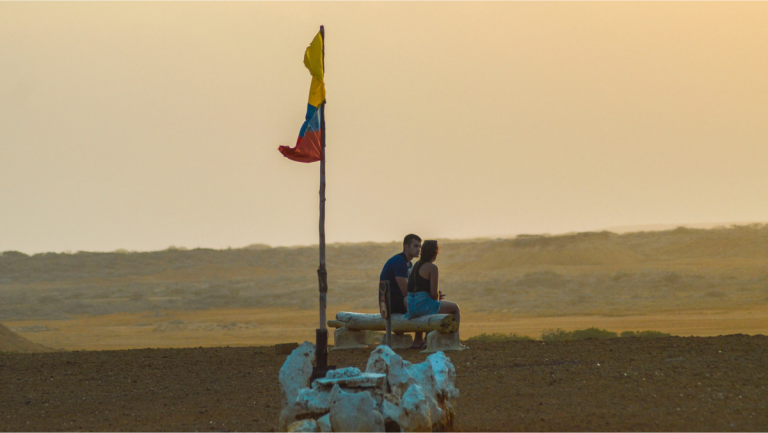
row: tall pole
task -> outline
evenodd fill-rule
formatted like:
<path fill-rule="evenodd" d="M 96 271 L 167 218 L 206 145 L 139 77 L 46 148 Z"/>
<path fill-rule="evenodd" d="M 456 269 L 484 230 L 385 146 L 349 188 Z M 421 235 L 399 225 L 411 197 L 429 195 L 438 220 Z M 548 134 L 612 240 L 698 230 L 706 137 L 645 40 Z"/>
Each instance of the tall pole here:
<path fill-rule="evenodd" d="M 328 369 L 327 361 L 328 349 L 327 351 L 328 333 L 326 325 L 326 306 L 328 285 L 327 280 L 325 245 L 325 191 L 326 187 L 325 168 L 326 129 L 325 124 L 325 111 L 326 101 L 324 100 L 320 107 L 321 135 L 321 151 L 319 203 L 319 266 L 318 270 L 319 296 L 319 327 L 316 331 L 316 364 L 313 374 L 313 378 L 324 377 Z M 324 70 L 324 57 L 325 39 L 324 26 L 320 26 L 320 33 L 323 40 L 323 72 Z"/>

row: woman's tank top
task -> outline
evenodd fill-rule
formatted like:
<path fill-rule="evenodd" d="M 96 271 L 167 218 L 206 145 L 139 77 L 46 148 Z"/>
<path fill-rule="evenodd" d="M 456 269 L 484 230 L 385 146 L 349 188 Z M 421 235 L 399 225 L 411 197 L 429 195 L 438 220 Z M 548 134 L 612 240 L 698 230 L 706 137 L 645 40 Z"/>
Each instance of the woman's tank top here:
<path fill-rule="evenodd" d="M 409 278 L 408 285 L 407 289 L 409 293 L 424 292 L 430 293 L 431 291 L 430 280 L 422 277 L 419 274 L 419 270 L 422 264 L 418 264 L 414 268 Z"/>

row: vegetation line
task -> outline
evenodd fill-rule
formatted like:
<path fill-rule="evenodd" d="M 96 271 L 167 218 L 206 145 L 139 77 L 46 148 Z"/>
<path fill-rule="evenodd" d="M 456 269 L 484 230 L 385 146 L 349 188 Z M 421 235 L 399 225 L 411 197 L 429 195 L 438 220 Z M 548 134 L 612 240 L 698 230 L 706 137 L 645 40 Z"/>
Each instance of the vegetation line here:
<path fill-rule="evenodd" d="M 560 329 L 545 331 L 541 336 L 541 341 L 566 341 L 592 339 L 633 338 L 649 338 L 670 337 L 671 334 L 652 330 L 640 331 L 625 331 L 620 334 L 595 327 L 582 330 L 568 331 Z M 531 337 L 514 333 L 509 334 L 497 333 L 489 334 L 483 333 L 470 338 L 467 341 L 498 342 L 534 340 Z"/>

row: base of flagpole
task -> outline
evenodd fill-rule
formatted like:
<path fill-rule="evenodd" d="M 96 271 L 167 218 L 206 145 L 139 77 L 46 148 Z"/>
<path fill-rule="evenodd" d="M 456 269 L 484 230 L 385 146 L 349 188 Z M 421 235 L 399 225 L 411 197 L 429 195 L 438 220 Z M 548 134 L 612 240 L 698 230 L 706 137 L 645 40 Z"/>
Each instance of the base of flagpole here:
<path fill-rule="evenodd" d="M 328 365 L 328 329 L 316 329 L 315 362 L 310 380 L 310 384 L 316 379 L 325 377 L 328 371 L 335 369 L 337 367 Z"/>

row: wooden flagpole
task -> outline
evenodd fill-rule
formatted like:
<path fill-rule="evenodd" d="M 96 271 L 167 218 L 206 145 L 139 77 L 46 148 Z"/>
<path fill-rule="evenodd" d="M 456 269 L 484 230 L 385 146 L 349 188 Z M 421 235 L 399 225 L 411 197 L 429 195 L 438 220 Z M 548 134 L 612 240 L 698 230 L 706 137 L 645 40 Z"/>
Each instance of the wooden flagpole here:
<path fill-rule="evenodd" d="M 319 291 L 319 327 L 316 331 L 316 339 L 315 368 L 313 369 L 312 380 L 316 378 L 325 377 L 327 371 L 334 368 L 333 366 L 329 367 L 327 363 L 328 349 L 327 350 L 328 338 L 328 332 L 326 324 L 326 308 L 328 284 L 327 279 L 325 245 L 325 191 L 326 187 L 325 168 L 326 129 L 325 124 L 325 111 L 326 101 L 324 100 L 320 107 L 321 133 L 321 151 L 319 203 L 319 267 L 317 271 L 318 275 Z M 320 26 L 320 33 L 323 40 L 323 73 L 325 64 L 324 57 L 325 39 L 324 26 Z"/>

